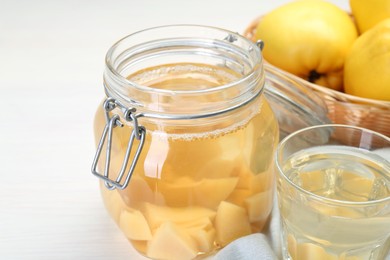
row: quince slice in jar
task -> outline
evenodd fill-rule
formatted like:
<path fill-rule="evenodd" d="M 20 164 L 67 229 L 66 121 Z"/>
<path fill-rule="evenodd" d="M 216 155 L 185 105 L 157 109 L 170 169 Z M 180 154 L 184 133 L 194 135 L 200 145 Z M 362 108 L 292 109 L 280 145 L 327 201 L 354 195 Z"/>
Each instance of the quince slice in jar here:
<path fill-rule="evenodd" d="M 220 202 L 227 199 L 237 185 L 238 179 L 237 177 L 228 177 L 230 178 L 208 179 L 203 179 L 198 187 L 195 191 L 195 197 L 198 205 L 213 209 L 214 209 L 218 206 Z"/>
<path fill-rule="evenodd" d="M 182 207 L 178 208 L 161 206 L 154 205 L 149 203 L 145 203 L 142 207 L 142 210 L 147 221 L 152 230 L 154 230 L 162 224 L 166 222 L 171 222 L 176 224 L 181 223 L 186 223 L 206 217 L 210 219 L 210 220 L 214 220 L 216 213 L 215 211 L 207 208 L 193 206 L 191 207 Z"/>
<path fill-rule="evenodd" d="M 198 248 L 199 251 L 202 252 L 208 252 L 212 251 L 213 248 L 216 235 L 216 232 L 214 228 L 213 229 L 207 230 L 199 230 L 189 235 L 196 241 Z"/>
<path fill-rule="evenodd" d="M 227 200 L 228 201 L 242 207 L 246 207 L 245 204 L 245 200 L 260 193 L 267 192 L 271 194 L 273 190 L 273 183 L 274 179 L 271 171 L 269 170 L 265 172 L 254 174 L 252 172 L 247 166 L 243 166 L 238 172 L 238 182 L 236 187 L 230 195 Z M 271 201 L 270 203 L 265 205 L 267 209 L 272 206 L 272 200 L 273 196 L 268 196 Z M 258 207 L 262 209 L 258 204 L 254 207 Z"/>
<path fill-rule="evenodd" d="M 272 191 L 264 191 L 266 192 L 261 192 L 254 195 L 244 200 L 245 207 L 248 213 L 249 220 L 251 224 L 253 229 L 258 231 L 262 231 L 268 220 L 273 206 L 273 200 Z"/>
<path fill-rule="evenodd" d="M 214 209 L 218 206 L 219 203 L 227 198 L 236 186 L 238 179 L 237 177 L 218 178 L 206 178 L 196 181 L 188 177 L 182 177 L 173 182 L 161 181 L 158 187 L 159 193 L 167 205 L 174 207 L 183 207 L 191 204 Z"/>
<path fill-rule="evenodd" d="M 156 259 L 176 260 L 181 260 L 192 259 L 196 257 L 198 250 L 195 241 L 187 234 L 181 231 L 174 223 L 170 222 L 165 222 L 156 230 L 152 239 L 148 242 L 147 249 L 147 256 Z"/>
<path fill-rule="evenodd" d="M 270 189 L 273 189 L 274 184 L 273 183 L 274 179 L 272 171 L 272 169 L 268 169 L 268 170 L 263 172 L 255 173 L 245 164 L 242 164 L 241 168 L 239 169 L 235 172 L 239 178 L 236 189 L 246 189 L 250 191 L 252 195 L 253 194 L 260 192 L 266 191 Z"/>
<path fill-rule="evenodd" d="M 220 245 L 224 246 L 228 244 L 237 238 L 251 234 L 251 228 L 247 214 L 245 209 L 229 202 L 223 201 L 219 205 L 215 219 L 215 225 L 217 236 L 217 240 Z"/>
<path fill-rule="evenodd" d="M 197 176 L 200 176 L 206 178 L 225 178 L 237 175 L 237 171 L 241 168 L 242 160 L 239 156 L 238 158 L 229 159 L 215 158 L 209 160 L 201 167 Z M 235 149 L 231 149 L 229 150 L 233 150 Z M 231 146 L 234 147 L 236 146 Z"/>
<path fill-rule="evenodd" d="M 265 221 L 271 213 L 273 196 L 272 197 L 271 191 L 268 191 L 264 192 L 258 193 L 246 199 L 245 200 L 245 204 L 248 214 L 249 220 L 250 222 Z"/>
<path fill-rule="evenodd" d="M 193 202 L 193 195 L 200 185 L 200 181 L 196 181 L 190 177 L 184 176 L 185 177 L 180 177 L 175 180 L 169 181 L 163 180 L 165 181 L 159 181 L 157 188 L 158 189 L 158 193 L 162 197 L 166 205 L 173 207 L 183 207 L 189 205 Z"/>
<path fill-rule="evenodd" d="M 244 207 L 244 201 L 249 197 L 253 194 L 252 193 L 250 190 L 246 189 L 235 189 L 230 195 L 227 199 L 226 201 L 234 204 L 241 207 Z"/>
<path fill-rule="evenodd" d="M 147 222 L 145 218 L 141 212 L 137 210 L 129 208 L 125 209 L 127 210 L 122 211 L 122 212 L 119 219 L 119 226 L 120 228 L 125 234 L 128 239 L 139 240 L 148 240 L 152 238 L 152 236 L 151 231 Z"/>
<path fill-rule="evenodd" d="M 215 229 L 212 222 L 209 217 L 204 217 L 190 222 L 181 224 L 179 225 L 184 231 L 185 232 L 196 241 L 198 248 L 199 252 L 207 252 L 211 251 L 214 245 L 215 238 L 216 234 Z"/>
<path fill-rule="evenodd" d="M 154 193 L 146 178 L 139 177 L 135 174 L 132 176 L 128 186 L 126 189 L 120 190 L 118 188 L 118 191 L 125 203 L 130 206 L 135 207 L 140 203 L 142 197 L 142 202 L 157 203 L 161 203 L 165 200 L 160 194 Z"/>
<path fill-rule="evenodd" d="M 107 189 L 104 187 L 101 190 L 103 201 L 109 213 L 116 223 L 118 223 L 122 210 L 126 208 L 127 206 L 123 201 L 119 193 L 115 190 L 112 191 Z M 103 182 L 102 181 L 99 185 L 104 186 Z"/>

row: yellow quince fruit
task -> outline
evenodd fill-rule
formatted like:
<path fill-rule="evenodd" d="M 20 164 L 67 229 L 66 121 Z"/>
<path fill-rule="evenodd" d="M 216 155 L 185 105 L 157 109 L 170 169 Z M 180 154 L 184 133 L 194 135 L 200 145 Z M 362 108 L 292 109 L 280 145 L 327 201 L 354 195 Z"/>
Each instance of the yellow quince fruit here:
<path fill-rule="evenodd" d="M 390 101 L 390 18 L 384 20 L 372 28 L 361 35 L 354 43 L 346 59 L 344 70 L 344 85 L 346 93 L 367 98 Z"/>
<path fill-rule="evenodd" d="M 351 10 L 356 22 L 359 32 L 359 33 L 363 33 L 371 28 L 381 21 L 387 18 L 390 18 L 390 0 L 349 0 L 350 4 Z"/>
<path fill-rule="evenodd" d="M 356 27 L 351 18 L 344 10 L 328 2 L 320 0 L 300 0 L 285 4 L 273 10 L 261 18 L 256 28 L 255 38 L 263 40 L 265 44 L 263 52 L 264 58 L 270 63 L 280 68 L 307 80 L 314 83 L 337 90 L 341 90 L 343 83 L 343 69 L 345 57 L 351 46 L 358 36 Z"/>

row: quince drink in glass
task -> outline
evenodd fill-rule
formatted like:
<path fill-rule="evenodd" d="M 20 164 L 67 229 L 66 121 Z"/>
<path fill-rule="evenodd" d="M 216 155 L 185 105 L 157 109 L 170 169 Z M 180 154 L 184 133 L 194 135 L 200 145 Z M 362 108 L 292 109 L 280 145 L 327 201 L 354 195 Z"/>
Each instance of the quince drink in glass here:
<path fill-rule="evenodd" d="M 322 125 L 308 128 L 298 131 L 287 137 L 279 144 L 276 155 L 276 160 L 278 196 L 282 225 L 282 233 L 283 255 L 284 259 L 296 259 L 303 260 L 307 259 L 356 260 L 377 260 L 390 259 L 390 138 L 366 129 L 351 126 L 339 125 Z"/>

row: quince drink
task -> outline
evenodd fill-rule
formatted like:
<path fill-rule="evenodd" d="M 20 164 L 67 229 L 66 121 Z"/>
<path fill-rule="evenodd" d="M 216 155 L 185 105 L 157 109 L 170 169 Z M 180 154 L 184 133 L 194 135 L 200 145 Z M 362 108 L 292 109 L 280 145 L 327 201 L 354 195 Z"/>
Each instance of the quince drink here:
<path fill-rule="evenodd" d="M 283 235 L 288 244 L 284 246 L 284 256 L 288 259 L 328 259 L 333 260 L 344 259 L 358 260 L 389 259 L 390 255 L 390 163 L 375 153 L 358 148 L 335 145 L 331 146 L 326 145 L 307 149 L 294 153 L 283 165 L 283 171 L 289 182 L 280 177 L 281 187 L 278 193 L 283 223 Z M 298 189 L 292 188 L 291 184 L 298 186 Z M 386 153 L 390 153 L 389 148 Z"/>

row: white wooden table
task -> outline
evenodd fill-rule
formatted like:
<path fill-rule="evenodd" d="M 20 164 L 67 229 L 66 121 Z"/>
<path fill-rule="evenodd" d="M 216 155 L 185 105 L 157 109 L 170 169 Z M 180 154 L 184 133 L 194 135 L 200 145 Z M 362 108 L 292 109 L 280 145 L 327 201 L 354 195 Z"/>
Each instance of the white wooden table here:
<path fill-rule="evenodd" d="M 244 0 L 238 1 L 214 0 L 199 0 L 195 1 L 173 0 L 156 1 L 148 0 L 114 0 L 110 1 L 64 0 L 0 0 L 0 186 L 0 259 L 144 259 L 131 247 L 104 210 L 98 188 L 98 181 L 90 172 L 94 149 L 92 130 L 92 122 L 96 106 L 103 96 L 102 77 L 105 53 L 112 44 L 127 34 L 149 27 L 168 24 L 189 23 L 215 26 L 242 33 L 248 24 L 256 17 L 287 1 Z M 334 2 L 348 10 L 348 0 Z"/>

